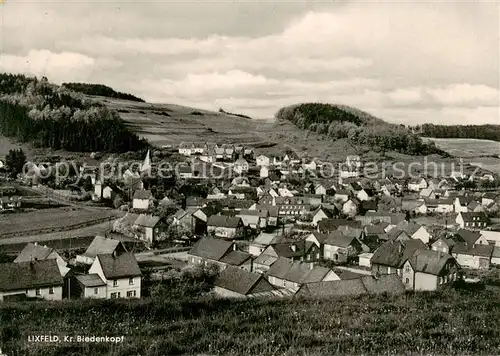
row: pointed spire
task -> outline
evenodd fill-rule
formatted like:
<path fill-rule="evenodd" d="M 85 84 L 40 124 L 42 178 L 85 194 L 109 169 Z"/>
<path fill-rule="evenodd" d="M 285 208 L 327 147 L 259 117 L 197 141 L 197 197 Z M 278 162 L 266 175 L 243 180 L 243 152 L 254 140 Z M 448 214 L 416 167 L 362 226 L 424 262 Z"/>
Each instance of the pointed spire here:
<path fill-rule="evenodd" d="M 150 155 L 150 151 L 148 150 L 145 158 L 142 165 L 141 166 L 141 173 L 147 171 L 149 171 L 151 168 L 151 162 Z"/>

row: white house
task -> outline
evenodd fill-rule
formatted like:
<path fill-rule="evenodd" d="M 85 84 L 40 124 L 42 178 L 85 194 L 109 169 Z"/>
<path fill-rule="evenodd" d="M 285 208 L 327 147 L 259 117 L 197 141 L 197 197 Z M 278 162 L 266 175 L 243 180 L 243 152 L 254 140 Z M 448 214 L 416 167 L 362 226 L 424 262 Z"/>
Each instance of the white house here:
<path fill-rule="evenodd" d="M 106 284 L 106 299 L 127 298 L 141 298 L 141 284 L 142 274 L 133 253 L 128 253 L 118 254 L 114 254 L 98 255 L 89 269 L 89 274 L 97 274 Z"/>
<path fill-rule="evenodd" d="M 133 202 L 132 206 L 134 209 L 143 210 L 148 210 L 153 204 L 153 198 L 152 194 L 150 190 L 136 190 L 133 197 Z"/>
<path fill-rule="evenodd" d="M 264 166 L 269 166 L 270 164 L 270 158 L 267 156 L 263 155 L 259 155 L 256 159 L 256 165 L 261 167 Z"/>
<path fill-rule="evenodd" d="M 260 178 L 267 178 L 269 175 L 269 171 L 268 167 L 263 165 L 263 166 L 260 167 L 260 171 L 259 174 Z"/>

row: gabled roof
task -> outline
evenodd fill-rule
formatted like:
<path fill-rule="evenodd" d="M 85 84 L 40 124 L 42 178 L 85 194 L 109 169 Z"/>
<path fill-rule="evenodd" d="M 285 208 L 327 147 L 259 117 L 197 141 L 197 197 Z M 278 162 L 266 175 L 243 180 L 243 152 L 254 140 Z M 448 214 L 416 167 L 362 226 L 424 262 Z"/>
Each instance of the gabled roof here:
<path fill-rule="evenodd" d="M 136 220 L 134 224 L 140 226 L 146 227 L 153 228 L 160 222 L 161 218 L 162 217 L 151 215 L 141 214 Z"/>
<path fill-rule="evenodd" d="M 129 252 L 117 255 L 107 254 L 100 254 L 95 258 L 99 260 L 103 272 L 106 279 L 110 279 L 127 278 L 141 276 L 142 274 L 139 267 L 135 257 L 133 253 L 127 253 Z"/>
<path fill-rule="evenodd" d="M 468 245 L 472 246 L 481 236 L 481 233 L 479 232 L 462 229 L 461 229 L 456 232 L 456 236 L 460 241 L 464 242 Z"/>
<path fill-rule="evenodd" d="M 312 234 L 321 245 L 325 242 L 329 235 L 328 234 L 324 234 L 316 231 L 312 231 L 308 236 Z"/>
<path fill-rule="evenodd" d="M 300 284 L 318 282 L 324 279 L 331 270 L 327 268 L 318 266 L 312 266 L 311 264 L 298 261 L 293 261 L 287 258 L 279 257 L 271 266 L 266 275 L 275 277 L 281 279 Z"/>
<path fill-rule="evenodd" d="M 478 221 L 473 219 L 475 218 L 479 218 L 479 221 L 483 221 L 486 220 L 484 213 L 480 212 L 462 212 L 458 214 L 461 214 L 464 221 L 465 222 L 471 222 L 476 221 Z"/>
<path fill-rule="evenodd" d="M 226 253 L 233 249 L 233 243 L 229 241 L 226 241 L 209 237 L 204 237 L 195 244 L 189 252 L 189 254 L 203 258 L 217 261 L 223 257 Z"/>
<path fill-rule="evenodd" d="M 432 250 L 417 250 L 413 256 L 409 260 L 410 263 L 414 271 L 438 276 L 442 274 L 445 266 L 449 260 L 455 260 L 451 255 Z"/>
<path fill-rule="evenodd" d="M 337 230 L 330 233 L 323 244 L 328 245 L 346 248 L 351 245 L 351 244 L 355 238 L 354 236 L 345 235 L 343 232 Z"/>
<path fill-rule="evenodd" d="M 277 236 L 272 234 L 266 233 L 260 233 L 254 240 L 251 244 L 265 245 L 265 246 L 279 243 L 283 240 L 283 236 Z"/>
<path fill-rule="evenodd" d="M 396 268 L 401 268 L 406 261 L 419 249 L 426 249 L 425 244 L 419 239 L 412 239 L 414 240 L 402 241 L 389 241 L 383 244 L 377 249 L 375 250 L 371 260 L 372 264 L 378 264 Z"/>
<path fill-rule="evenodd" d="M 213 215 L 208 217 L 207 226 L 212 226 L 230 228 L 236 228 L 241 225 L 241 218 L 239 217 L 234 216 L 234 217 L 222 215 Z"/>
<path fill-rule="evenodd" d="M 93 240 L 84 253 L 84 256 L 93 258 L 100 254 L 111 254 L 117 250 L 126 251 L 124 247 L 120 241 L 113 239 L 97 235 Z"/>
<path fill-rule="evenodd" d="M 338 227 L 343 226 L 348 226 L 356 228 L 360 228 L 361 226 L 361 222 L 356 220 L 338 219 L 323 219 L 318 222 L 318 228 L 322 231 L 332 231 L 337 229 Z"/>
<path fill-rule="evenodd" d="M 47 260 L 29 262 L 11 263 L 0 264 L 0 291 L 13 291 L 55 286 L 63 286 L 63 280 L 59 268 L 55 259 L 45 259 Z"/>
<path fill-rule="evenodd" d="M 466 255 L 486 257 L 491 258 L 493 252 L 494 246 L 490 245 L 474 244 L 476 245 L 468 245 L 464 243 L 457 243 L 453 248 L 452 254 L 461 254 Z"/>
<path fill-rule="evenodd" d="M 254 265 L 260 264 L 261 265 L 270 266 L 280 258 L 270 255 L 265 254 L 261 254 L 255 258 L 253 262 Z"/>
<path fill-rule="evenodd" d="M 86 275 L 78 275 L 75 277 L 78 282 L 83 286 L 87 288 L 93 287 L 104 286 L 107 284 L 100 278 L 98 274 L 88 274 Z"/>
<path fill-rule="evenodd" d="M 215 286 L 229 290 L 240 294 L 245 295 L 251 294 L 252 289 L 260 282 L 265 284 L 265 290 L 260 290 L 258 292 L 271 291 L 276 289 L 264 278 L 262 274 L 249 272 L 245 270 L 238 268 L 229 266 L 223 270 L 215 282 Z"/>
<path fill-rule="evenodd" d="M 153 197 L 151 191 L 149 190 L 137 190 L 134 192 L 133 199 L 147 200 L 152 198 Z"/>
<path fill-rule="evenodd" d="M 38 261 L 45 260 L 53 251 L 53 249 L 48 247 L 35 244 L 29 242 L 20 253 L 14 261 L 15 263 L 24 262 L 28 262 L 34 260 L 40 260 Z"/>
<path fill-rule="evenodd" d="M 239 266 L 241 265 L 250 259 L 252 255 L 248 253 L 240 251 L 234 250 L 232 250 L 228 252 L 218 261 L 228 264 L 228 265 Z"/>

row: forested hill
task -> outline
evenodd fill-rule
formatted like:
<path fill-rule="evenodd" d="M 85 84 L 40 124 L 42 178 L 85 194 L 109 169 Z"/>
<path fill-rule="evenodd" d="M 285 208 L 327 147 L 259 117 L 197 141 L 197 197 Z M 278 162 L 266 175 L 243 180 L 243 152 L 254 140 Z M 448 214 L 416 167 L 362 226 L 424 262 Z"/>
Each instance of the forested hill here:
<path fill-rule="evenodd" d="M 500 141 L 500 125 L 444 125 L 424 124 L 415 128 L 415 131 L 420 133 L 423 137 L 444 138 L 460 138 L 483 139 L 487 140 Z"/>
<path fill-rule="evenodd" d="M 138 150 L 148 146 L 147 142 L 141 139 L 127 128 L 116 112 L 77 93 L 65 87 L 52 84 L 44 77 L 40 79 L 22 75 L 0 74 L 0 134 L 17 140 L 21 142 L 29 142 L 36 146 L 82 152 L 99 151 L 121 152 Z"/>
<path fill-rule="evenodd" d="M 105 97 L 114 98 L 139 102 L 145 102 L 144 100 L 131 94 L 119 92 L 117 92 L 113 89 L 107 86 L 99 84 L 75 83 L 63 83 L 62 86 L 74 91 L 83 93 L 89 95 L 103 96 Z"/>
<path fill-rule="evenodd" d="M 364 145 L 376 148 L 382 151 L 395 151 L 412 155 L 423 155 L 435 153 L 446 154 L 437 148 L 433 142 L 424 143 L 421 138 L 403 125 L 390 124 L 374 116 L 355 108 L 337 105 L 317 103 L 305 103 L 286 107 L 279 110 L 276 115 L 277 119 L 291 122 L 301 129 L 312 131 L 329 136 L 332 140 L 341 139 L 347 139 L 355 145 Z"/>

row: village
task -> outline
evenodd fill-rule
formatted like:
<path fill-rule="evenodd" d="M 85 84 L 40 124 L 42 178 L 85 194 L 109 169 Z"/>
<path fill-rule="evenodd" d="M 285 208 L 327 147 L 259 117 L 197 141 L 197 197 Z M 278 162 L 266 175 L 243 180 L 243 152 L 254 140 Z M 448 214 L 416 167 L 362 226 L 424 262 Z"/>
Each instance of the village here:
<path fill-rule="evenodd" d="M 103 299 L 138 298 L 143 297 L 144 279 L 164 280 L 172 270 L 197 269 L 216 269 L 217 275 L 211 294 L 225 298 L 254 298 L 315 297 L 389 293 L 402 294 L 408 291 L 434 291 L 460 281 L 479 281 L 482 274 L 500 267 L 500 233 L 498 176 L 468 165 L 439 176 L 407 171 L 401 176 L 385 169 L 376 178 L 366 174 L 367 163 L 359 156 L 347 156 L 334 165 L 288 151 L 278 155 L 266 155 L 244 145 L 183 143 L 177 147 L 167 147 L 147 153 L 139 164 L 131 164 L 122 172 L 116 172 L 114 162 L 107 173 L 96 164 L 82 166 L 78 175 L 55 182 L 39 172 L 53 170 L 56 165 L 28 162 L 29 169 L 12 181 L 3 181 L 0 208 L 7 218 L 22 214 L 25 197 L 16 195 L 16 185 L 86 209 L 103 209 L 96 212 L 114 212 L 107 228 L 94 236 L 85 247 L 71 251 L 33 239 L 25 244 L 12 256 L 13 260 L 0 265 L 0 301 L 41 299 L 52 300 L 87 298 Z M 170 163 L 166 176 L 157 177 L 159 167 L 166 162 Z"/>

